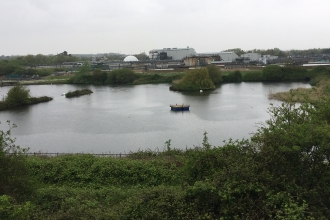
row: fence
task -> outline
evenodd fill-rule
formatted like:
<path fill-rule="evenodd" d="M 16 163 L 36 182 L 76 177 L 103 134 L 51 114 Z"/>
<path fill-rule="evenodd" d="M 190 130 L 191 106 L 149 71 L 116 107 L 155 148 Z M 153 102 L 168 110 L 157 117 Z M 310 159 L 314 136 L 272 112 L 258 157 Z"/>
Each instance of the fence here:
<path fill-rule="evenodd" d="M 121 158 L 129 156 L 131 154 L 123 154 L 121 153 L 117 154 L 103 153 L 99 154 L 87 153 L 47 153 L 39 152 L 36 152 L 32 153 L 25 153 L 25 155 L 34 156 L 50 156 L 48 157 L 55 156 L 72 155 L 91 155 L 101 157 L 108 157 Z"/>

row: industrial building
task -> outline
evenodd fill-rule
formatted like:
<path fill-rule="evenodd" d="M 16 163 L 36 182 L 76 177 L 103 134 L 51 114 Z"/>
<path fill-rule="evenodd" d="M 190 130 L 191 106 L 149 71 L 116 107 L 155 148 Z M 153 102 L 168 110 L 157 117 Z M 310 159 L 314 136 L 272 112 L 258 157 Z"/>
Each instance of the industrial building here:
<path fill-rule="evenodd" d="M 260 61 L 262 56 L 260 55 L 262 54 L 256 53 L 245 53 L 247 54 L 242 54 L 241 57 L 244 58 L 249 58 L 249 61 Z"/>
<path fill-rule="evenodd" d="M 199 66 L 205 66 L 221 60 L 221 58 L 220 56 L 216 54 L 208 55 L 204 54 L 206 55 L 195 55 L 184 58 L 183 60 L 186 67 Z"/>
<path fill-rule="evenodd" d="M 154 49 L 149 52 L 149 59 L 152 60 L 181 60 L 185 58 L 186 57 L 194 55 L 196 53 L 194 49 L 192 48 L 186 47 L 188 48 L 168 48 L 158 49 Z"/>
<path fill-rule="evenodd" d="M 237 57 L 238 59 L 239 57 L 236 53 L 232 52 L 212 52 L 208 53 L 199 53 L 195 54 L 198 56 L 202 56 L 219 55 L 221 57 L 221 61 L 229 62 L 233 62 L 236 61 Z"/>

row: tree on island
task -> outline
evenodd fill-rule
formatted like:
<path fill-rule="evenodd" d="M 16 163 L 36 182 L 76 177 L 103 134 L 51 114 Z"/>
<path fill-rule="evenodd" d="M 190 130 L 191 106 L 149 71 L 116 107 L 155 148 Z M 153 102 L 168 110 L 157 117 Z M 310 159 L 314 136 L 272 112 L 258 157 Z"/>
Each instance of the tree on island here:
<path fill-rule="evenodd" d="M 7 96 L 3 98 L 3 101 L 0 101 L 0 110 L 4 110 L 21 106 L 29 105 L 38 103 L 51 101 L 53 98 L 45 96 L 39 97 L 32 97 L 30 94 L 30 90 L 26 88 L 26 87 L 19 84 L 18 84 L 13 87 L 7 92 Z"/>
<path fill-rule="evenodd" d="M 172 86 L 169 88 L 172 90 L 189 90 L 204 90 L 215 89 L 215 86 L 211 79 L 207 68 L 201 68 L 199 69 L 191 70 L 187 71 L 183 78 L 179 80 L 173 81 Z"/>

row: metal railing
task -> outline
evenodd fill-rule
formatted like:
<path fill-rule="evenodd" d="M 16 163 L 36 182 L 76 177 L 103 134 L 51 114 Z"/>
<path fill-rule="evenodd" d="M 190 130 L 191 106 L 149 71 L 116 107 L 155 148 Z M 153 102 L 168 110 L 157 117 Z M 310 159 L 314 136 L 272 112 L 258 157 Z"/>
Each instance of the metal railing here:
<path fill-rule="evenodd" d="M 123 158 L 128 156 L 131 154 L 123 153 L 116 154 L 108 153 L 101 153 L 97 154 L 91 153 L 50 153 L 38 152 L 35 152 L 31 153 L 24 153 L 25 155 L 32 156 L 45 156 L 52 157 L 56 156 L 71 155 L 91 155 L 99 157 L 106 157 Z"/>

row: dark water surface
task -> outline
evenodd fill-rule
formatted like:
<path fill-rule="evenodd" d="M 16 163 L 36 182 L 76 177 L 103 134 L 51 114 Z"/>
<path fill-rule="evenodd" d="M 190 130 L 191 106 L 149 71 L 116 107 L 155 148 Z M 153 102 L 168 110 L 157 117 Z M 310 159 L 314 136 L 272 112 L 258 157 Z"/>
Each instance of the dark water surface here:
<path fill-rule="evenodd" d="M 0 112 L 1 129 L 7 129 L 5 121 L 9 120 L 19 126 L 12 131 L 12 136 L 17 138 L 16 143 L 22 147 L 29 147 L 31 152 L 60 152 L 113 153 L 126 153 L 140 149 L 163 150 L 165 141 L 171 139 L 171 147 L 183 149 L 201 145 L 204 131 L 208 133 L 209 142 L 215 146 L 223 145 L 223 140 L 248 138 L 257 128 L 257 123 L 263 122 L 269 118 L 267 111 L 270 102 L 279 106 L 280 102 L 268 99 L 269 92 L 287 91 L 292 88 L 303 87 L 311 87 L 307 83 L 239 83 L 237 84 L 225 84 L 213 91 L 201 92 L 177 92 L 169 91 L 169 84 L 124 86 L 107 86 L 47 85 L 27 86 L 31 92 L 32 96 L 50 96 L 55 99 L 48 103 L 43 103 L 13 110 Z M 82 88 L 90 88 L 94 94 L 68 99 L 60 94 Z M 191 104 L 190 112 L 171 112 L 169 104 Z M 0 93 L 1 97 L 6 94 L 10 87 L 0 87 Z"/>

